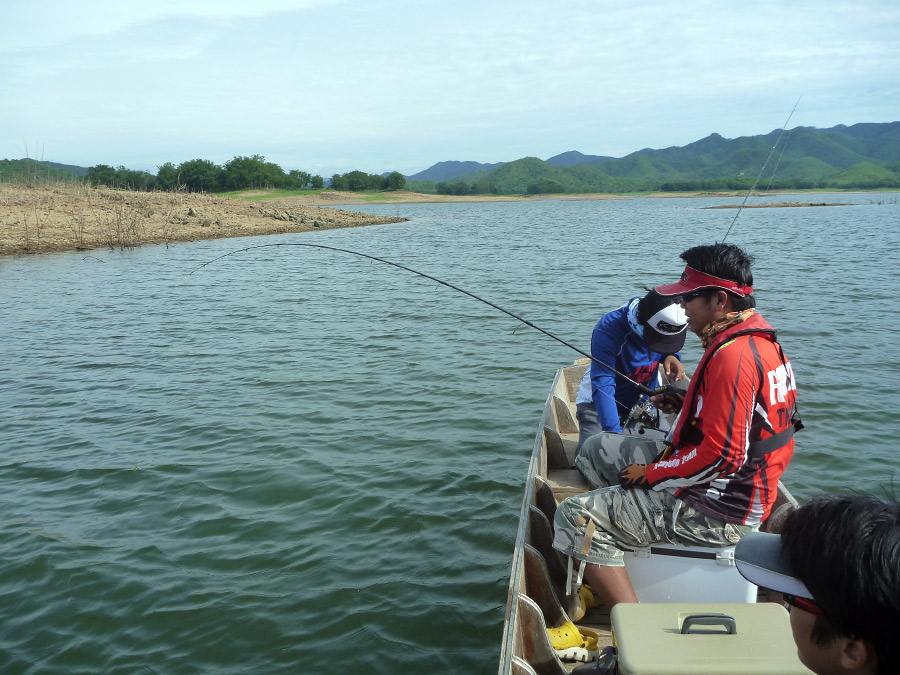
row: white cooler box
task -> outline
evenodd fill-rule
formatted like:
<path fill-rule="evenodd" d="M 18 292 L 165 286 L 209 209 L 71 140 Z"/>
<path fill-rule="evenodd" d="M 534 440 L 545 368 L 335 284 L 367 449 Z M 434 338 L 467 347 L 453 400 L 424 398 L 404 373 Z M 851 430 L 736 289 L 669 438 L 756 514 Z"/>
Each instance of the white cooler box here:
<path fill-rule="evenodd" d="M 618 653 L 618 675 L 811 675 L 799 660 L 792 636 L 788 612 L 782 606 L 774 603 L 746 604 L 707 603 L 689 604 L 619 603 L 611 611 L 611 622 Z"/>
<path fill-rule="evenodd" d="M 724 547 L 688 547 L 669 544 L 659 544 L 646 549 L 637 549 L 625 552 L 625 566 L 639 601 L 656 603 L 683 602 L 755 603 L 757 598 L 757 586 L 745 580 L 736 569 L 734 561 L 734 546 Z"/>

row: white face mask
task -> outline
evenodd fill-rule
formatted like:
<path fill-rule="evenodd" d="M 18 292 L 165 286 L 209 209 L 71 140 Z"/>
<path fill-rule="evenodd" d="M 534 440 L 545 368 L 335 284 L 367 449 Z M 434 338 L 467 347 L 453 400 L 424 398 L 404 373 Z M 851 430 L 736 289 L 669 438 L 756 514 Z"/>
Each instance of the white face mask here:
<path fill-rule="evenodd" d="M 629 326 L 633 332 L 643 338 L 644 334 L 644 326 L 638 321 L 638 306 L 641 298 L 637 298 L 629 302 L 627 315 Z"/>

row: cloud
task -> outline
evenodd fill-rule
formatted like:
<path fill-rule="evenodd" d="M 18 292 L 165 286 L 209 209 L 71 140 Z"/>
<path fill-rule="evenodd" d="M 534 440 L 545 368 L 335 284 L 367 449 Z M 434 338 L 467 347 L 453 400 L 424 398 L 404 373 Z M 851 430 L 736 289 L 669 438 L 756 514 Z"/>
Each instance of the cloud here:
<path fill-rule="evenodd" d="M 703 0 L 687 6 L 655 1 L 628 4 L 575 0 L 550 8 L 544 1 L 438 2 L 431 0 L 286 0 L 265 2 L 150 3 L 133 7 L 110 2 L 17 4 L 10 8 L 16 27 L 0 26 L 0 86 L 7 100 L 0 109 L 0 157 L 20 138 L 37 138 L 75 155 L 57 160 L 83 164 L 86 147 L 96 162 L 115 164 L 144 156 L 148 163 L 204 157 L 223 162 L 236 154 L 264 154 L 324 165 L 332 158 L 358 157 L 351 168 L 370 170 L 403 157 L 420 159 L 400 169 L 410 173 L 442 159 L 508 160 L 527 155 L 549 156 L 571 148 L 593 154 L 620 155 L 642 148 L 685 144 L 715 131 L 729 137 L 766 132 L 781 125 L 799 95 L 804 96 L 793 123 L 820 126 L 863 121 L 891 121 L 900 105 L 895 73 L 900 71 L 900 4 L 878 0 L 851 3 L 762 0 L 749 6 Z"/>
<path fill-rule="evenodd" d="M 157 22 L 172 18 L 191 18 L 215 21 L 225 21 L 237 18 L 266 16 L 275 13 L 308 10 L 341 3 L 349 0 L 255 0 L 248 2 L 241 0 L 157 0 L 139 3 L 124 3 L 119 0 L 94 0 L 78 3 L 67 0 L 35 0 L 31 2 L 9 3 L 4 9 L 4 20 L 0 26 L 0 53 L 44 48 L 80 38 L 92 38 L 124 32 L 140 24 Z"/>

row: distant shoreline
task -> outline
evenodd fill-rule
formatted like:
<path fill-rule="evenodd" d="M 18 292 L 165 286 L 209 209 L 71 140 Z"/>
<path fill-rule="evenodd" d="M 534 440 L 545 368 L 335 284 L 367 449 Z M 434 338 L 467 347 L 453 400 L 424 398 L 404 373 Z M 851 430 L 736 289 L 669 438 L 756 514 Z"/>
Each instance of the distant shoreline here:
<path fill-rule="evenodd" d="M 522 195 L 450 195 L 419 193 L 407 191 L 393 191 L 369 193 L 331 191 L 316 193 L 278 196 L 279 201 L 303 205 L 333 206 L 354 205 L 418 203 L 469 203 L 492 202 L 512 202 L 558 200 L 574 201 L 579 200 L 618 200 L 632 198 L 628 195 L 606 194 L 563 194 L 526 196 Z M 235 197 L 266 200 L 268 192 L 259 190 L 241 192 Z"/>
<path fill-rule="evenodd" d="M 367 193 L 325 191 L 293 195 L 269 191 L 250 190 L 226 196 L 177 192 L 136 192 L 66 183 L 31 186 L 0 182 L 0 256 L 105 248 L 124 249 L 147 244 L 162 244 L 220 238 L 289 233 L 400 222 L 409 220 L 398 216 L 380 216 L 344 210 L 337 207 L 385 204 L 562 201 L 591 201 L 642 198 L 743 197 L 747 193 L 735 191 L 622 195 L 616 194 L 567 194 L 520 196 L 484 195 L 434 195 L 404 191 Z M 780 202 L 771 204 L 749 204 L 744 208 L 841 205 L 822 202 Z M 736 204 L 705 208 L 737 208 Z M 796 192 L 768 194 L 802 194 Z"/>
<path fill-rule="evenodd" d="M 367 193 L 327 191 L 297 195 L 276 195 L 275 191 L 250 190 L 232 195 L 241 198 L 264 200 L 275 198 L 282 202 L 304 205 L 333 206 L 383 204 L 427 203 L 523 202 L 552 200 L 561 201 L 585 201 L 616 200 L 640 198 L 665 199 L 708 197 L 746 197 L 747 190 L 675 192 L 661 192 L 622 194 L 600 193 L 532 195 L 448 195 L 417 193 L 406 191 Z M 900 189 L 854 190 L 833 190 L 807 190 L 769 191 L 766 196 L 834 194 L 897 193 Z M 803 205 L 819 205 L 821 202 L 802 202 Z M 802 203 L 780 202 L 784 206 Z M 750 199 L 764 195 L 754 193 Z"/>
<path fill-rule="evenodd" d="M 816 207 L 839 206 L 849 206 L 849 203 L 827 202 L 774 202 L 776 203 L 750 204 L 740 205 L 736 204 L 730 205 L 720 205 L 703 207 L 704 210 L 717 209 L 731 209 L 746 208 L 750 209 L 759 208 L 775 208 L 798 207 Z"/>

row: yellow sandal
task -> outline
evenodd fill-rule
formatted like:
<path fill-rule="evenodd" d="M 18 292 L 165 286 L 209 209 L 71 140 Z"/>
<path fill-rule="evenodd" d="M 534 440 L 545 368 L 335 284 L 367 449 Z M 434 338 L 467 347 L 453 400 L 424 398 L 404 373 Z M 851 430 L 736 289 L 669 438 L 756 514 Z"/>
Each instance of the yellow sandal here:
<path fill-rule="evenodd" d="M 547 629 L 550 641 L 558 657 L 564 661 L 589 662 L 598 658 L 598 652 L 599 634 L 593 630 L 576 627 L 574 623 L 570 621 L 561 626 Z"/>

